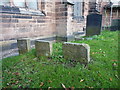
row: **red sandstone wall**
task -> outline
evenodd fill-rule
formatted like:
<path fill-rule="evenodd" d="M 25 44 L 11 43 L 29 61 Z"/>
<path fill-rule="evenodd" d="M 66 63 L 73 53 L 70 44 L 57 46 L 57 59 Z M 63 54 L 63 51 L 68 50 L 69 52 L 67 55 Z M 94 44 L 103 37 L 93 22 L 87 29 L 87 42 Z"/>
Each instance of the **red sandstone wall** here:
<path fill-rule="evenodd" d="M 29 15 L 18 14 L 14 14 L 0 13 L 0 27 L 1 31 L 0 33 L 2 36 L 1 38 L 0 36 L 0 40 L 4 40 L 15 39 L 22 37 L 22 38 L 25 37 L 43 37 L 41 36 L 47 37 L 52 36 L 56 34 L 55 29 L 55 21 L 53 17 L 55 16 L 54 3 L 55 2 L 47 2 L 49 3 L 45 2 L 48 4 L 45 5 L 46 13 L 45 11 L 46 15 L 46 16 Z M 52 9 L 50 10 L 47 9 Z"/>
<path fill-rule="evenodd" d="M 69 5 L 67 5 L 68 10 L 67 11 L 68 15 L 67 16 L 67 35 L 69 36 L 73 35 L 74 32 L 83 31 L 83 27 L 85 27 L 86 26 L 85 21 L 85 20 L 78 22 L 77 22 L 75 18 L 74 20 L 72 15 L 73 13 L 73 6 Z"/>
<path fill-rule="evenodd" d="M 39 3 L 39 9 L 45 13 L 47 15 L 45 16 L 28 15 L 16 14 L 10 14 L 2 13 L 0 14 L 0 18 L 1 22 L 0 23 L 1 32 L 2 37 L 0 37 L 0 40 L 13 39 L 19 38 L 22 37 L 47 37 L 56 35 L 61 37 L 65 37 L 73 34 L 73 32 L 81 31 L 84 29 L 82 28 L 86 26 L 86 16 L 87 16 L 89 12 L 88 13 L 89 7 L 89 0 L 85 0 L 84 5 L 84 11 L 83 15 L 85 16 L 85 20 L 80 22 L 81 23 L 77 23 L 77 21 L 73 19 L 72 12 L 73 14 L 73 6 L 65 3 L 61 2 L 63 0 L 48 0 L 48 2 L 45 2 Z M 39 0 L 39 2 L 43 1 L 45 0 Z M 18 18 L 15 18 L 16 17 Z"/>
<path fill-rule="evenodd" d="M 65 37 L 67 34 L 67 5 L 66 4 L 62 4 L 64 3 L 62 2 L 58 0 L 58 1 L 55 2 L 55 6 L 56 16 L 55 15 L 56 19 L 56 35 L 59 37 Z"/>
<path fill-rule="evenodd" d="M 59 37 L 67 37 L 72 36 L 74 32 L 83 31 L 83 27 L 85 26 L 85 21 L 81 21 L 80 23 L 76 23 L 78 22 L 74 19 L 73 18 L 73 5 L 65 3 L 63 3 L 59 1 L 60 2 L 56 2 L 55 9 L 56 7 L 56 28 L 57 34 L 55 34 Z"/>

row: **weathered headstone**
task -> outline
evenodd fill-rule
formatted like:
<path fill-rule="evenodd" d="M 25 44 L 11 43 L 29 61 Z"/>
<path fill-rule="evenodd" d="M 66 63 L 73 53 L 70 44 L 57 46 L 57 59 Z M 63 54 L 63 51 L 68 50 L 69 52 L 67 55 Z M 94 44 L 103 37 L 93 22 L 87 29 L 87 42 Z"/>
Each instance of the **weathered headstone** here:
<path fill-rule="evenodd" d="M 36 53 L 37 57 L 42 57 L 40 56 L 45 57 L 49 57 L 52 53 L 52 42 L 48 41 L 40 40 L 36 40 L 35 43 Z"/>
<path fill-rule="evenodd" d="M 19 54 L 23 54 L 30 51 L 31 47 L 30 43 L 30 39 L 18 39 L 17 42 Z"/>
<path fill-rule="evenodd" d="M 63 54 L 65 59 L 74 60 L 83 64 L 87 64 L 90 60 L 90 48 L 88 44 L 85 44 L 81 43 L 83 44 L 78 43 L 74 43 L 66 42 L 64 43 L 63 44 Z"/>
<path fill-rule="evenodd" d="M 98 14 L 91 14 L 87 16 L 87 20 L 86 29 L 86 36 L 99 35 L 101 33 L 102 25 L 101 27 L 102 23 L 102 15 Z"/>

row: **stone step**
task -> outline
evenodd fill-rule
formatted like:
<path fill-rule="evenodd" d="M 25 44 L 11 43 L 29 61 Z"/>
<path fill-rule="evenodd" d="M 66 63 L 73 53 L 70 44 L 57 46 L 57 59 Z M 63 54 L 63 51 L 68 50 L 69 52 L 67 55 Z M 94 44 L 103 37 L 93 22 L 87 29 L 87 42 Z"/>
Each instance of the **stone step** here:
<path fill-rule="evenodd" d="M 0 60 L 8 57 L 15 56 L 19 55 L 18 50 L 18 48 L 14 48 L 16 49 L 11 49 L 3 51 L 0 52 L 1 57 Z"/>
<path fill-rule="evenodd" d="M 85 31 L 80 31 L 72 33 L 76 36 L 80 35 L 84 35 L 85 33 Z"/>

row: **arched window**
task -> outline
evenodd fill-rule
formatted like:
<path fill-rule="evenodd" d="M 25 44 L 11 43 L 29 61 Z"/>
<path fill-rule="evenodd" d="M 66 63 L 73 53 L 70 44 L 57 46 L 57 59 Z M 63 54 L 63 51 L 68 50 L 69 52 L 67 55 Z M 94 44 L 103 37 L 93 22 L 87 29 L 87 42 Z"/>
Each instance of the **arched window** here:
<path fill-rule="evenodd" d="M 74 16 L 82 16 L 82 12 L 83 6 L 82 8 L 83 4 L 82 2 L 75 2 L 74 7 Z"/>
<path fill-rule="evenodd" d="M 74 4 L 74 10 L 73 8 L 74 12 L 73 10 L 74 15 L 74 19 L 75 19 L 79 22 L 83 20 L 84 19 L 83 16 L 83 0 L 78 0 L 80 1 L 75 1 Z"/>
<path fill-rule="evenodd" d="M 13 11 L 15 12 L 17 12 L 13 10 L 15 10 L 17 10 L 15 8 L 17 8 L 18 9 L 19 7 L 19 12 L 23 14 L 28 14 L 41 15 L 45 15 L 39 10 L 42 10 L 43 6 L 42 1 L 44 0 L 0 0 L 0 5 L 8 6 L 9 4 L 10 8 L 9 10 L 13 12 Z M 14 9 L 13 8 L 14 7 Z"/>
<path fill-rule="evenodd" d="M 0 0 L 0 5 L 2 5 L 9 6 L 10 4 L 10 0 Z"/>
<path fill-rule="evenodd" d="M 20 7 L 25 7 L 25 0 L 13 0 L 15 6 Z"/>
<path fill-rule="evenodd" d="M 30 9 L 34 9 L 37 10 L 38 8 L 38 0 L 13 0 L 15 6 L 20 7 L 25 7 Z"/>
<path fill-rule="evenodd" d="M 37 10 L 38 8 L 38 0 L 26 0 L 27 6 L 29 9 L 33 9 Z"/>

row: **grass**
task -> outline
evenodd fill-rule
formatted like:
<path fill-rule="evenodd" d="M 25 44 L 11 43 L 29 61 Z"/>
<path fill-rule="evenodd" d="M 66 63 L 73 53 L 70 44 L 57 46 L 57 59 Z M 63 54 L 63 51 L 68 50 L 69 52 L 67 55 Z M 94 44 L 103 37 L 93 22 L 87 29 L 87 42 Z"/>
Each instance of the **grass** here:
<path fill-rule="evenodd" d="M 47 59 L 43 58 L 40 59 L 35 57 L 35 52 L 34 48 L 31 52 L 29 52 L 23 55 L 11 57 L 2 60 L 2 72 L 3 88 L 51 88 L 49 87 L 56 88 L 63 88 L 63 86 L 67 87 L 68 88 L 119 88 L 118 83 L 119 79 L 117 69 L 118 71 L 118 31 L 113 32 L 107 31 L 103 31 L 101 35 L 97 36 L 92 36 L 93 40 L 73 41 L 75 43 L 84 43 L 89 44 L 91 48 L 91 53 L 90 51 L 91 56 L 91 60 L 90 65 L 89 63 L 87 67 L 85 67 L 79 63 L 74 64 L 74 62 L 67 60 L 64 59 L 62 53 L 62 43 L 55 43 L 53 47 L 54 47 L 53 54 L 50 58 Z"/>

